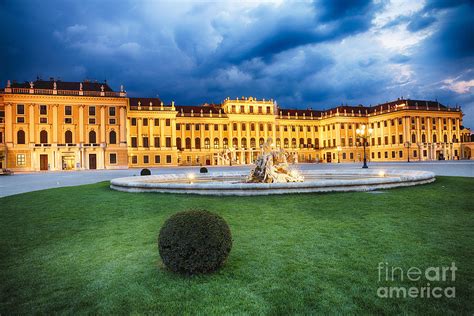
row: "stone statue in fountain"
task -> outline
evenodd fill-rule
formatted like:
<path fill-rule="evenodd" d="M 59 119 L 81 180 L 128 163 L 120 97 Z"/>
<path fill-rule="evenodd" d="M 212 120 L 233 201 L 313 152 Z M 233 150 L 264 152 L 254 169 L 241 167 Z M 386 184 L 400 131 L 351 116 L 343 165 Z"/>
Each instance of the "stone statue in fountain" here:
<path fill-rule="evenodd" d="M 266 142 L 262 145 L 261 152 L 255 163 L 255 167 L 251 171 L 246 181 L 249 183 L 275 183 L 298 182 L 303 182 L 304 178 L 295 171 L 290 171 L 288 161 L 295 159 L 289 153 L 282 149 L 274 149 L 272 139 L 268 138 Z"/>

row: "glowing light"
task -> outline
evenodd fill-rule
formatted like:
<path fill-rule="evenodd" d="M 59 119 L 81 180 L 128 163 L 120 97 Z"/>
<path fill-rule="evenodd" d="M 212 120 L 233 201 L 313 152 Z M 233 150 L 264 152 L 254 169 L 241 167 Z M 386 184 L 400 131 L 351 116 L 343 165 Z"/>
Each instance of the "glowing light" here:
<path fill-rule="evenodd" d="M 187 177 L 190 182 L 191 184 L 192 182 L 195 178 L 195 174 L 191 173 L 190 172 L 187 176 Z"/>
<path fill-rule="evenodd" d="M 385 175 L 385 171 L 381 170 L 381 172 L 380 170 L 378 174 L 380 177 L 384 177 Z"/>
<path fill-rule="evenodd" d="M 299 177 L 300 175 L 300 174 L 298 170 L 291 170 L 290 173 L 291 176 L 294 177 Z"/>

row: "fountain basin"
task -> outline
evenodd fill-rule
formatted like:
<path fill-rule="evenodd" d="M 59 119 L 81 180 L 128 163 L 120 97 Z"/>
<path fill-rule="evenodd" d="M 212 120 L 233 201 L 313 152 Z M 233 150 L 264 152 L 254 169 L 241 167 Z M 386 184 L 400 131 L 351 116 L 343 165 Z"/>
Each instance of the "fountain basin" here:
<path fill-rule="evenodd" d="M 329 192 L 368 191 L 418 185 L 430 183 L 435 181 L 435 176 L 433 172 L 422 171 L 367 169 L 349 169 L 347 170 L 317 170 L 307 171 L 303 173 L 305 180 L 301 182 L 275 183 L 244 183 L 248 173 L 242 172 L 225 172 L 202 174 L 168 174 L 119 178 L 111 180 L 110 187 L 115 190 L 127 192 L 150 192 L 213 195 L 222 196 L 226 195 L 243 196 L 298 193 Z"/>

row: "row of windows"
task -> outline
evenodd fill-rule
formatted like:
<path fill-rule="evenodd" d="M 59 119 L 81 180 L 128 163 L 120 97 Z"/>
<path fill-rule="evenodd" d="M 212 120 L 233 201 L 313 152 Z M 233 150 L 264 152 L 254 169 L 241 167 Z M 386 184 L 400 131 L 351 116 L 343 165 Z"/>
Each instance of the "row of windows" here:
<path fill-rule="evenodd" d="M 17 110 L 17 115 L 24 115 L 25 113 L 25 106 L 22 104 L 17 104 L 16 108 Z M 68 116 L 73 114 L 72 113 L 72 106 L 68 105 L 64 105 L 64 115 Z M 40 115 L 47 115 L 48 111 L 48 106 L 46 105 L 40 105 Z M 89 116 L 95 116 L 96 114 L 96 106 L 89 106 L 88 109 Z M 112 106 L 111 106 L 109 108 L 108 106 L 109 112 L 109 116 L 113 116 L 112 117 L 116 116 L 116 107 Z"/>
<path fill-rule="evenodd" d="M 145 155 L 141 157 L 143 158 L 142 163 L 145 164 L 149 164 L 150 162 L 149 155 Z M 159 155 L 154 155 L 154 163 L 156 164 L 160 164 L 161 162 L 161 156 Z M 131 159 L 132 164 L 138 164 L 138 156 L 132 154 Z M 172 155 L 166 155 L 165 160 L 165 161 L 167 164 L 171 164 L 172 162 Z"/>
<path fill-rule="evenodd" d="M 258 115 L 259 114 L 263 114 L 263 107 L 261 106 L 256 106 Z M 239 108 L 239 113 L 245 113 L 245 106 L 241 105 Z M 231 111 L 232 113 L 236 113 L 237 107 L 236 105 L 232 105 L 231 107 Z M 271 107 L 269 106 L 267 106 L 265 107 L 266 111 L 265 113 L 271 113 Z M 254 106 L 249 106 L 249 113 L 254 113 Z"/>
<path fill-rule="evenodd" d="M 19 130 L 17 133 L 17 144 L 25 144 L 26 142 L 25 132 L 23 130 Z M 43 144 L 47 144 L 48 142 L 48 132 L 44 130 L 43 129 L 40 133 L 40 143 Z M 72 132 L 68 130 L 69 131 L 66 131 L 64 135 L 65 143 L 68 144 L 72 144 L 73 142 L 73 136 Z M 93 144 L 97 143 L 96 131 L 90 131 L 88 135 L 89 137 L 89 143 Z M 111 131 L 109 134 L 109 143 L 112 144 L 116 144 L 117 142 L 117 135 L 115 131 Z"/>

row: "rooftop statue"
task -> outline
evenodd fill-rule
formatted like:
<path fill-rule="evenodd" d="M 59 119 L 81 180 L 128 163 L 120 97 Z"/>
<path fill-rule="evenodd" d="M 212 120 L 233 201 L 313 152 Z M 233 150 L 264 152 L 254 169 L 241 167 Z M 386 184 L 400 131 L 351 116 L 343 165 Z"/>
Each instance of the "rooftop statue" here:
<path fill-rule="evenodd" d="M 304 178 L 295 171 L 290 171 L 288 161 L 293 159 L 289 153 L 282 149 L 273 149 L 273 142 L 272 138 L 268 138 L 266 142 L 262 146 L 261 155 L 256 159 L 255 166 L 251 171 L 246 182 L 251 183 L 275 183 L 298 182 L 303 182 Z"/>

